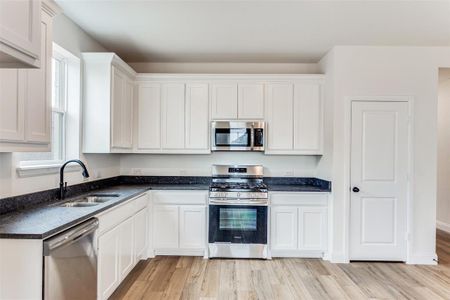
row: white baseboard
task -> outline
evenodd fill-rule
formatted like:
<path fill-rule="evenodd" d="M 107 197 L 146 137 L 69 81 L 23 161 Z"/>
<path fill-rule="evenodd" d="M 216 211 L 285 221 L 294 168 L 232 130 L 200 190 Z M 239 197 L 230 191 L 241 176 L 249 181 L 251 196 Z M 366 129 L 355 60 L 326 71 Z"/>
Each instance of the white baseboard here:
<path fill-rule="evenodd" d="M 339 254 L 331 253 L 330 258 L 330 262 L 335 263 L 348 263 L 350 262 L 348 257 L 343 253 L 337 253 Z"/>
<path fill-rule="evenodd" d="M 437 221 L 436 224 L 437 228 L 443 231 L 450 233 L 450 224 L 448 223 L 443 222 L 441 221 Z"/>
<path fill-rule="evenodd" d="M 275 258 L 276 257 L 285 257 L 306 258 L 323 258 L 324 256 L 324 252 L 322 251 L 315 251 L 295 250 L 276 250 L 272 249 L 271 252 L 271 257 Z"/>
<path fill-rule="evenodd" d="M 437 255 L 434 253 L 430 254 L 414 254 L 410 256 L 406 262 L 406 264 L 410 264 L 429 265 L 437 265 Z"/>
<path fill-rule="evenodd" d="M 154 255 L 160 255 L 179 256 L 203 256 L 204 258 L 205 249 L 183 249 L 179 248 L 177 249 L 154 249 Z"/>

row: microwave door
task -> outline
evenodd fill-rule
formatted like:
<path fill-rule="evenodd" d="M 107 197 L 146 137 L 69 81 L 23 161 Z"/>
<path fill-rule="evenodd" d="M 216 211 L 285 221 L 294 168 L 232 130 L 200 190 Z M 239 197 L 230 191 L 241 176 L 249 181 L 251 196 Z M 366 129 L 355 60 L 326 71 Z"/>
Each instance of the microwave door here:
<path fill-rule="evenodd" d="M 213 134 L 214 144 L 213 150 L 234 150 L 238 151 L 251 150 L 252 140 L 252 132 L 250 128 L 215 128 Z"/>

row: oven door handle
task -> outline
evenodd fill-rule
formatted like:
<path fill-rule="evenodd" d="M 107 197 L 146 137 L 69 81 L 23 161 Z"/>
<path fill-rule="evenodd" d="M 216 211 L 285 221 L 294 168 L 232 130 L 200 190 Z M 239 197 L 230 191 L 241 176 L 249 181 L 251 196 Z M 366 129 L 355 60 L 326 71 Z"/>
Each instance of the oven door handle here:
<path fill-rule="evenodd" d="M 233 205 L 240 206 L 244 205 L 259 206 L 268 206 L 268 200 L 266 199 L 249 199 L 248 201 L 242 200 L 238 200 L 222 198 L 210 198 L 209 200 L 209 204 L 214 205 Z"/>

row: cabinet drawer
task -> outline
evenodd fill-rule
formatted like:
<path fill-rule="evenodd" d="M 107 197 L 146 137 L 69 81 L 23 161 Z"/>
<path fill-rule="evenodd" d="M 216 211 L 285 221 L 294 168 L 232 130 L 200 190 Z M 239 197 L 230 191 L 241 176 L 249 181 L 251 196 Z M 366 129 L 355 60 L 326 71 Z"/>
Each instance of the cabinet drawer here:
<path fill-rule="evenodd" d="M 288 192 L 274 192 L 269 194 L 269 196 L 271 205 L 297 205 L 320 206 L 326 206 L 328 201 L 328 193 L 312 193 L 294 192 L 296 193 Z"/>
<path fill-rule="evenodd" d="M 179 204 L 183 205 L 196 204 L 206 204 L 207 198 L 207 191 L 188 191 L 184 190 L 182 191 L 161 191 L 153 192 L 153 203 L 158 204 Z"/>
<path fill-rule="evenodd" d="M 141 209 L 147 205 L 147 194 L 144 194 L 132 199 L 121 205 L 103 213 L 98 216 L 99 222 L 99 234 L 101 234 L 116 226 L 126 219 L 132 216 Z"/>

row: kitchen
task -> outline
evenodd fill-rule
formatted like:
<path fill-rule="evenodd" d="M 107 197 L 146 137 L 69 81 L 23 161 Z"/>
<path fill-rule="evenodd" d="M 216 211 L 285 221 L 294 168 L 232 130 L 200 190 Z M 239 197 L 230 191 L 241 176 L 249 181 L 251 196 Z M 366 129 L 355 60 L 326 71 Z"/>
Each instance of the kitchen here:
<path fill-rule="evenodd" d="M 436 42 L 446 29 L 441 28 L 416 44 L 407 39 L 408 32 L 399 32 L 398 42 L 388 47 L 376 38 L 365 46 L 342 46 L 322 31 L 324 40 L 331 39 L 331 44 L 309 58 L 297 44 L 295 59 L 283 54 L 286 46 L 272 44 L 272 57 L 262 50 L 249 57 L 243 44 L 240 54 L 221 53 L 220 48 L 235 42 L 226 21 L 236 9 L 252 13 L 235 16 L 240 21 L 258 12 L 267 18 L 277 8 L 293 23 L 300 10 L 319 15 L 327 7 L 343 18 L 353 8 L 368 18 L 368 9 L 357 4 L 300 2 L 282 3 L 171 2 L 147 1 L 128 3 L 122 1 L 29 1 L 30 11 L 13 1 L 2 3 L 2 20 L 11 28 L 26 20 L 32 25 L 37 19 L 5 18 L 7 9 L 21 14 L 39 11 L 41 48 L 19 48 L 17 37 L 5 31 L 1 49 L 0 182 L 0 299 L 116 298 L 188 298 L 217 297 L 274 299 L 311 298 L 396 298 L 401 293 L 424 300 L 436 296 L 448 299 L 448 280 L 431 287 L 425 282 L 436 279 L 434 271 L 448 270 L 448 242 L 442 229 L 436 242 L 436 196 L 436 158 L 436 126 L 438 68 L 450 68 L 450 45 Z M 447 3 L 415 4 L 408 2 L 393 5 L 397 11 L 431 9 L 435 19 L 446 22 Z M 216 49 L 203 43 L 204 24 L 213 17 L 218 22 L 210 38 L 224 30 Z M 414 292 L 407 289 L 395 273 L 408 266 L 406 282 L 413 283 L 417 265 L 427 265 Z M 171 28 L 172 21 L 198 41 L 196 53 Z M 381 278 L 367 276 L 366 270 L 377 267 L 391 279 L 393 287 L 384 289 Z M 334 278 L 343 272 L 378 288 L 371 289 Z M 138 47 L 120 38 L 123 30 L 142 39 Z M 79 263 L 71 264 L 66 255 L 83 249 Z M 244 33 L 259 36 L 260 30 L 244 27 Z M 398 264 L 376 264 L 366 261 L 406 262 Z M 200 286 L 188 282 L 197 276 L 202 279 Z M 186 17 L 202 21 L 186 26 Z M 372 8 L 387 9 L 384 4 L 371 3 Z M 61 170 L 62 163 L 71 159 L 80 161 L 71 163 Z M 412 22 L 415 17 L 406 13 L 401 16 Z M 388 36 L 388 25 L 378 29 Z M 174 52 L 173 41 L 178 41 L 179 52 Z M 163 31 L 168 41 L 158 40 Z M 255 50 L 261 41 L 256 38 L 253 45 Z M 125 12 L 130 18 L 117 18 Z M 141 31 L 145 19 L 148 29 Z"/>

